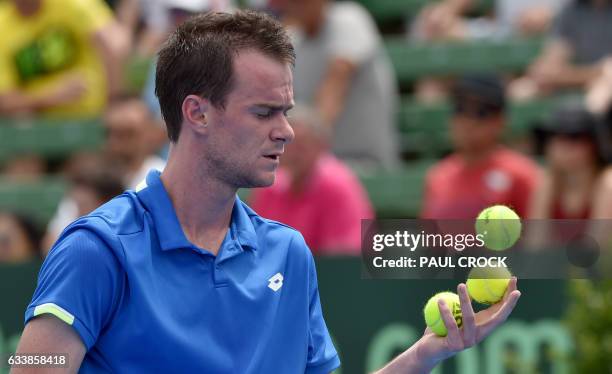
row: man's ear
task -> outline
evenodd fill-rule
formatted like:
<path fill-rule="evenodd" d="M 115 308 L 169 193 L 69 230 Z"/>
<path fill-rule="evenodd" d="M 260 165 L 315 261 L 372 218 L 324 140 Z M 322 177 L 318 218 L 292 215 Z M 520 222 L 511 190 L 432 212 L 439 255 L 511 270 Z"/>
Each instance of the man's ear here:
<path fill-rule="evenodd" d="M 189 95 L 183 100 L 182 107 L 182 112 L 185 125 L 194 131 L 204 135 L 208 126 L 209 117 L 208 116 L 210 105 L 208 100 L 195 95 Z"/>

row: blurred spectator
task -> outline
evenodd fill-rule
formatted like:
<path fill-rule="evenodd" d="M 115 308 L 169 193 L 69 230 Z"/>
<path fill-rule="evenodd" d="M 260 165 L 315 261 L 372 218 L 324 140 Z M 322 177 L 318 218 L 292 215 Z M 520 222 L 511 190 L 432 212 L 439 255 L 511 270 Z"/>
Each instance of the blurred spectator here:
<path fill-rule="evenodd" d="M 591 217 L 593 197 L 603 167 L 607 160 L 607 146 L 600 141 L 605 139 L 600 135 L 602 123 L 580 103 L 569 102 L 562 105 L 555 110 L 550 120 L 535 129 L 536 138 L 540 149 L 544 151 L 546 166 L 544 176 L 534 198 L 529 218 L 540 219 L 587 219 Z"/>
<path fill-rule="evenodd" d="M 107 137 L 104 150 L 109 159 L 113 162 L 120 171 L 125 185 L 131 188 L 135 187 L 139 182 L 143 180 L 150 169 L 164 170 L 165 161 L 155 154 L 166 141 L 165 128 L 155 121 L 145 104 L 140 99 L 132 98 L 111 104 L 104 115 L 104 123 Z"/>
<path fill-rule="evenodd" d="M 426 42 L 435 41 L 487 39 L 503 39 L 519 36 L 534 36 L 546 32 L 550 27 L 553 17 L 568 0 L 495 0 L 493 16 L 473 19 L 467 18 L 467 14 L 480 2 L 473 0 L 444 0 L 439 2 L 434 2 L 424 7 L 415 20 L 411 29 L 411 35 L 412 39 Z M 418 81 L 415 88 L 415 95 L 418 100 L 425 103 L 438 102 L 446 99 L 453 83 L 452 79 L 437 77 L 428 77 Z"/>
<path fill-rule="evenodd" d="M 104 117 L 104 123 L 107 133 L 107 139 L 104 149 L 104 155 L 107 161 L 111 163 L 121 179 L 122 184 L 128 188 L 135 188 L 138 183 L 143 180 L 150 169 L 164 170 L 165 161 L 155 154 L 160 144 L 160 140 L 165 140 L 165 130 L 156 124 L 146 106 L 139 99 L 130 99 L 110 105 Z M 70 196 L 66 196 L 60 203 L 57 211 L 48 226 L 45 247 L 49 248 L 62 230 L 71 222 L 80 216 L 77 201 Z M 98 159 L 79 155 L 72 162 L 77 165 L 90 165 L 89 168 L 94 168 L 101 163 Z M 71 167 L 76 170 L 86 168 L 86 166 Z"/>
<path fill-rule="evenodd" d="M 480 2 L 472 0 L 444 0 L 439 2 L 435 2 L 424 7 L 417 17 L 412 28 L 412 35 L 415 39 L 428 41 L 437 40 L 490 39 L 498 39 L 516 36 L 531 36 L 541 34 L 547 31 L 555 15 L 567 0 L 495 0 L 492 17 L 470 19 L 466 16 Z"/>
<path fill-rule="evenodd" d="M 153 47 L 156 51 L 160 43 L 165 40 L 167 35 L 188 18 L 200 12 L 215 11 L 230 11 L 232 8 L 232 1 L 226 0 L 159 0 L 155 3 L 161 8 L 164 15 L 164 28 L 156 28 L 152 29 L 151 33 L 159 33 L 159 30 L 164 30 L 161 38 L 157 38 L 157 44 Z M 143 88 L 142 97 L 152 113 L 159 119 L 161 119 L 161 111 L 157 97 L 155 94 L 155 86 L 156 64 L 152 63 L 147 74 L 147 79 Z M 138 2 L 134 0 L 127 1 Z"/>
<path fill-rule="evenodd" d="M 253 209 L 263 216 L 293 226 L 303 234 L 306 241 L 315 254 L 358 254 L 360 250 L 361 230 L 361 219 L 373 218 L 373 212 L 366 193 L 357 178 L 348 167 L 329 153 L 327 141 L 329 128 L 324 125 L 314 111 L 303 107 L 297 107 L 292 110 L 290 120 L 296 135 L 294 142 L 288 146 L 282 158 L 282 167 L 273 186 L 265 189 L 255 189 L 251 200 Z"/>
<path fill-rule="evenodd" d="M 100 114 L 109 97 L 117 93 L 120 88 L 122 69 L 120 56 L 125 47 L 123 35 L 114 20 L 111 11 L 102 0 L 8 0 L 0 3 L 0 115 L 12 115 L 37 112 L 59 115 L 90 116 Z"/>
<path fill-rule="evenodd" d="M 536 186 L 539 174 L 538 168 L 531 160 L 516 152 L 506 148 L 500 144 L 505 122 L 505 106 L 504 87 L 498 78 L 491 75 L 482 74 L 465 77 L 458 82 L 453 97 L 454 111 L 450 127 L 450 133 L 456 152 L 440 162 L 429 170 L 426 178 L 424 207 L 422 213 L 423 218 L 436 219 L 474 219 L 482 209 L 492 204 L 504 204 L 514 208 L 519 215 L 524 216 L 527 212 L 529 201 Z"/>
<path fill-rule="evenodd" d="M 392 67 L 383 47 L 381 38 L 373 20 L 367 11 L 357 3 L 346 1 L 339 2 L 324 0 L 276 0 L 277 5 L 294 36 L 294 44 L 297 56 L 294 72 L 294 90 L 296 99 L 310 103 L 319 112 L 325 125 L 333 129 L 331 148 L 335 155 L 352 166 L 358 168 L 384 167 L 393 169 L 397 160 L 397 150 L 394 118 L 397 98 L 397 89 Z"/>
<path fill-rule="evenodd" d="M 132 43 L 137 54 L 144 56 L 150 56 L 154 54 L 169 34 L 175 27 L 189 16 L 199 12 L 214 11 L 226 11 L 232 8 L 233 0 L 120 0 L 116 7 L 117 17 L 120 23 L 126 28 L 133 39 Z"/>
<path fill-rule="evenodd" d="M 13 181 L 20 182 L 33 182 L 43 177 L 47 169 L 47 164 L 45 159 L 39 155 L 35 154 L 25 154 L 21 153 L 19 154 L 15 154 L 6 161 L 2 169 L 2 176 Z"/>
<path fill-rule="evenodd" d="M 63 229 L 70 223 L 79 217 L 90 213 L 98 207 L 124 191 L 123 177 L 118 168 L 100 155 L 96 154 L 78 154 L 70 161 L 67 172 L 69 185 L 66 195 L 61 203 L 57 213 L 50 223 L 43 241 L 43 249 L 45 253 L 49 250 Z"/>
<path fill-rule="evenodd" d="M 612 0 L 575 0 L 560 13 L 555 23 L 551 39 L 547 44 L 542 53 L 529 69 L 526 76 L 514 82 L 511 88 L 511 95 L 517 99 L 527 99 L 538 95 L 547 94 L 563 89 L 582 89 L 601 74 L 604 59 L 612 54 Z"/>
<path fill-rule="evenodd" d="M 592 85 L 588 89 L 585 99 L 588 110 L 597 115 L 605 115 L 608 113 L 612 113 L 612 58 L 607 58 L 602 64 L 602 73 L 594 80 Z"/>
<path fill-rule="evenodd" d="M 4 211 L 0 213 L 0 263 L 13 263 L 26 262 L 40 257 L 40 244 L 42 234 L 33 221 L 22 215 Z"/>

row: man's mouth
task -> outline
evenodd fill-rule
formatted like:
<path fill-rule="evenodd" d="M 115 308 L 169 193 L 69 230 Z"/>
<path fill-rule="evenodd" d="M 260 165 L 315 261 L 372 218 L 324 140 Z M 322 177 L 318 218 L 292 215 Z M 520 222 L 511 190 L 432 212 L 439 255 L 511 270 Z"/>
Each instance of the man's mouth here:
<path fill-rule="evenodd" d="M 266 154 L 262 156 L 264 157 L 275 161 L 277 161 L 279 160 L 282 153 L 283 152 L 279 152 L 277 153 Z"/>

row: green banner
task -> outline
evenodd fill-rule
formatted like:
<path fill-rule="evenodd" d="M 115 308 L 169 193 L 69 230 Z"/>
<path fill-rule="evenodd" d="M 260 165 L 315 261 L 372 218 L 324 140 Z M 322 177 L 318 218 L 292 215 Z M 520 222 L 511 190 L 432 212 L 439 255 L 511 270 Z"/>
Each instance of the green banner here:
<path fill-rule="evenodd" d="M 422 316 L 422 308 L 432 294 L 445 290 L 456 291 L 455 281 L 385 280 L 361 280 L 361 267 L 359 258 L 318 258 L 317 264 L 322 304 L 327 323 L 344 365 L 337 373 L 365 373 L 379 368 L 418 339 L 425 328 Z M 570 373 L 569 359 L 574 348 L 572 339 L 560 319 L 567 305 L 567 281 L 547 281 L 525 280 L 518 283 L 523 295 L 511 318 L 493 334 L 478 346 L 464 352 L 436 368 L 433 374 L 462 373 L 476 374 L 519 373 Z M 0 294 L 2 298 L 0 312 L 0 358 L 14 351 L 23 327 L 23 313 L 33 293 L 40 263 L 15 266 L 0 265 Z"/>

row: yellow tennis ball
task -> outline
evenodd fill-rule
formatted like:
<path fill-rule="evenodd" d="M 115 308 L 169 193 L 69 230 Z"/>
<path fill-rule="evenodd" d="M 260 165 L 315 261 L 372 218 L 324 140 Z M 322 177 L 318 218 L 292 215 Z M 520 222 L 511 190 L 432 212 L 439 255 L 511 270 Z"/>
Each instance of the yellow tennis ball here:
<path fill-rule="evenodd" d="M 462 315 L 460 305 L 460 300 L 457 294 L 450 292 L 442 292 L 431 297 L 425 306 L 424 311 L 424 316 L 427 326 L 438 336 L 447 336 L 447 329 L 444 323 L 437 303 L 439 298 L 443 298 L 455 320 L 459 328 L 462 326 Z"/>
<path fill-rule="evenodd" d="M 482 235 L 485 246 L 490 249 L 498 251 L 507 249 L 514 245 L 521 235 L 521 221 L 519 216 L 509 207 L 502 205 L 495 205 L 485 209 L 478 215 L 475 226 L 476 233 Z"/>
<path fill-rule="evenodd" d="M 471 298 L 479 303 L 488 305 L 497 303 L 502 299 L 508 287 L 509 282 L 512 275 L 508 269 L 504 267 L 499 267 L 495 268 L 491 267 L 487 267 L 483 268 L 474 268 L 470 271 L 466 284 L 468 292 Z"/>

